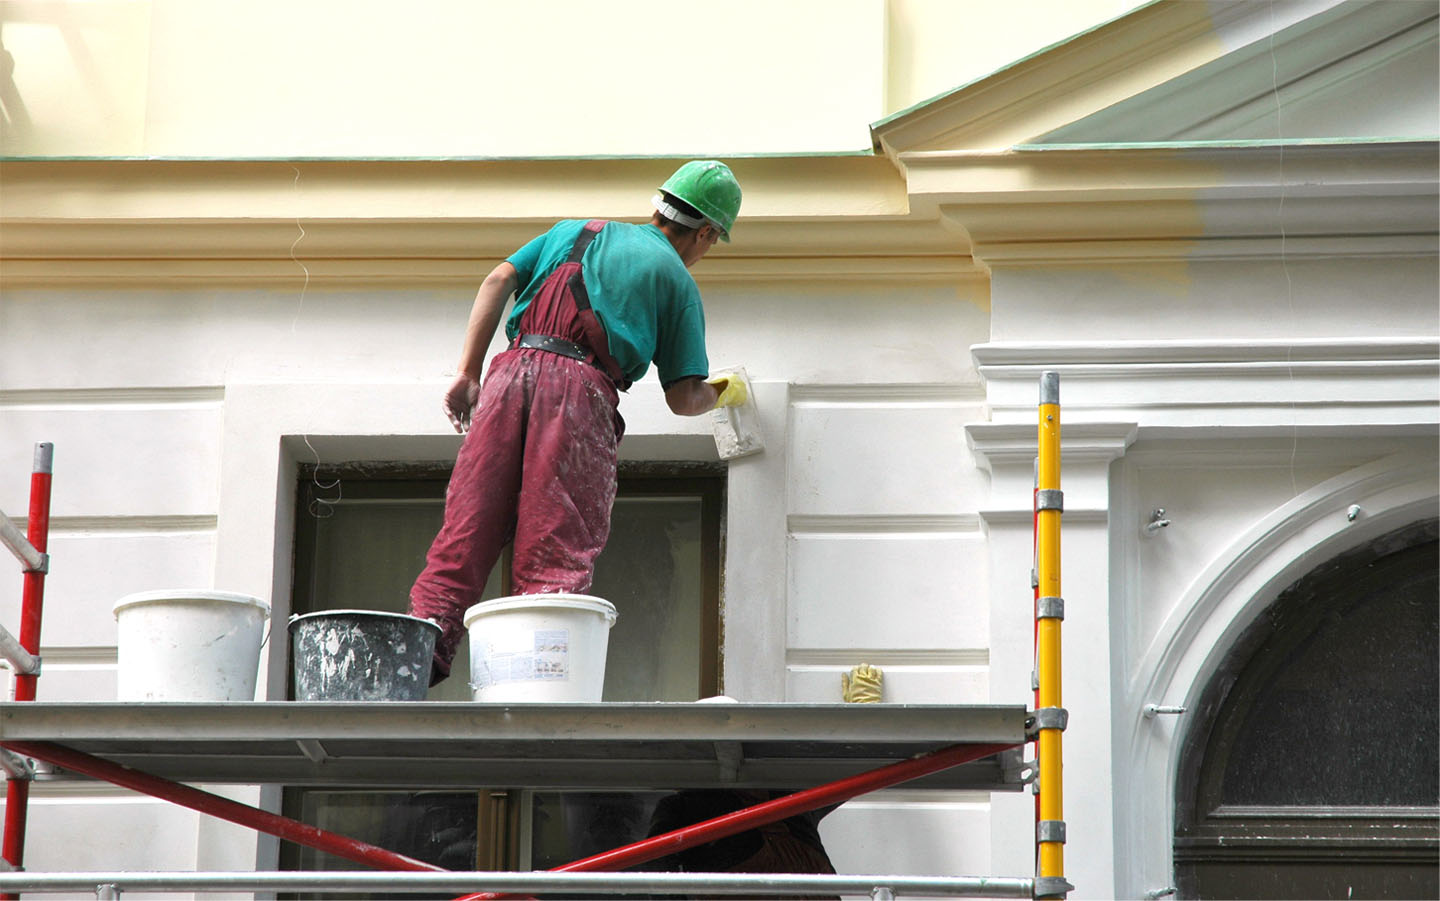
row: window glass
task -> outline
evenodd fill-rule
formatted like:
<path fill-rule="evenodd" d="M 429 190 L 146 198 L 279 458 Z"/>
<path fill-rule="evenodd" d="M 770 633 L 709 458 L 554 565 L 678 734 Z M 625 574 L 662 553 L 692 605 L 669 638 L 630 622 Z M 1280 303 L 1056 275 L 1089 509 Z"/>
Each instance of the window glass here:
<path fill-rule="evenodd" d="M 530 838 L 528 868 L 539 870 L 551 869 L 642 840 L 649 836 L 652 817 L 657 803 L 669 793 L 663 792 L 574 791 L 561 792 L 536 791 L 529 793 Z"/>
<path fill-rule="evenodd" d="M 1437 897 L 1440 888 L 1440 759 L 1435 738 L 1440 730 L 1440 524 L 1432 520 L 1403 527 L 1319 565 L 1289 587 L 1241 636 L 1196 705 L 1177 774 L 1174 860 L 1179 898 Z"/>
<path fill-rule="evenodd" d="M 614 603 L 619 615 L 610 635 L 603 699 L 609 701 L 693 700 L 717 692 L 719 479 L 622 477 L 614 508 L 610 540 L 597 561 L 592 594 Z M 426 553 L 441 524 L 446 474 L 419 479 L 308 476 L 301 480 L 301 506 L 297 533 L 295 613 L 332 609 L 366 609 L 406 612 L 412 582 L 423 567 Z M 469 701 L 469 638 L 465 637 L 457 653 L 450 678 L 429 690 L 428 700 Z M 491 573 L 482 600 L 506 595 L 509 551 Z"/>
<path fill-rule="evenodd" d="M 591 593 L 614 603 L 619 615 L 610 636 L 603 698 L 608 701 L 687 701 L 718 693 L 720 524 L 724 481 L 720 470 L 698 474 L 688 465 L 680 475 L 647 463 L 641 473 L 622 471 L 608 545 L 598 559 Z M 644 837 L 655 803 L 665 792 L 579 791 L 518 792 L 479 788 L 433 792 L 286 789 L 285 811 L 303 821 L 452 869 L 549 868 Z M 299 483 L 293 608 L 297 614 L 333 609 L 408 610 L 408 593 L 442 520 L 447 470 L 377 473 L 360 468 L 353 471 L 302 472 Z M 449 678 L 429 691 L 429 701 L 470 701 L 468 637 L 461 645 Z M 285 869 L 350 869 L 360 867 L 332 855 L 283 843 L 281 865 Z M 491 575 L 483 600 L 508 594 L 509 551 Z"/>
<path fill-rule="evenodd" d="M 473 791 L 390 792 L 307 790 L 292 798 L 288 814 L 320 828 L 381 847 L 406 856 L 452 870 L 476 870 L 478 806 L 481 794 Z M 341 858 L 315 849 L 286 843 L 285 868 L 304 870 L 372 870 L 371 866 Z M 357 898 L 454 898 L 455 892 L 405 894 L 389 891 L 372 895 L 350 895 Z M 316 893 L 313 898 L 337 897 Z"/>
<path fill-rule="evenodd" d="M 702 655 L 700 645 L 703 592 L 701 573 L 701 498 L 683 494 L 671 496 L 629 496 L 616 499 L 610 540 L 597 562 L 592 593 L 615 604 L 619 615 L 610 635 L 603 698 L 610 701 L 689 701 L 699 697 Z"/>
<path fill-rule="evenodd" d="M 408 611 L 410 586 L 423 567 L 428 549 L 442 522 L 445 484 L 443 475 L 419 479 L 368 479 L 356 477 L 322 477 L 301 480 L 302 502 L 297 534 L 295 613 L 342 609 L 361 609 L 403 613 Z M 452 666 L 453 676 L 428 691 L 428 701 L 469 701 L 469 636 L 462 640 Z M 490 576 L 483 597 L 487 600 L 502 596 L 508 555 Z"/>

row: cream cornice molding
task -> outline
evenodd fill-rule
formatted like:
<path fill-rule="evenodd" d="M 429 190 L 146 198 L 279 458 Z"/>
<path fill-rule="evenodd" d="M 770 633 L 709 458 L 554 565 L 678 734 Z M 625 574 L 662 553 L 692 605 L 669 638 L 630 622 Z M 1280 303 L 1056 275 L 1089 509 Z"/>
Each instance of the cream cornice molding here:
<path fill-rule="evenodd" d="M 485 161 L 481 160 L 382 161 L 12 160 L 0 167 L 3 215 L 0 221 L 0 282 L 9 287 L 116 282 L 131 285 L 202 282 L 261 284 L 452 284 L 473 286 L 493 265 L 558 218 L 590 216 L 641 221 L 656 183 L 673 169 L 674 160 Z M 810 158 L 760 158 L 733 161 L 747 196 L 735 243 L 720 246 L 695 268 L 699 282 L 892 279 L 947 280 L 982 278 L 962 235 L 933 213 L 926 218 L 910 214 L 903 180 L 889 161 L 872 155 Z"/>
<path fill-rule="evenodd" d="M 9 288 L 101 284 L 130 286 L 206 283 L 262 285 L 454 285 L 473 289 L 489 270 L 551 221 L 437 221 L 267 220 L 239 219 L 195 221 L 0 221 L 0 286 Z M 877 218 L 852 221 L 747 221 L 744 241 L 717 249 L 696 265 L 693 273 L 701 286 L 725 282 L 794 282 L 895 280 L 956 282 L 985 279 L 957 232 L 934 220 Z"/>
<path fill-rule="evenodd" d="M 583 216 L 619 218 L 649 215 L 649 198 L 680 161 L 669 159 L 514 160 L 460 159 L 407 160 L 11 159 L 0 160 L 0 182 L 6 219 L 67 219 L 200 220 L 250 218 L 377 220 L 544 220 Z M 888 160 L 868 154 L 813 157 L 760 157 L 729 160 L 746 193 L 740 227 L 751 219 L 903 216 L 908 212 L 905 181 Z"/>
<path fill-rule="evenodd" d="M 1428 256 L 1437 252 L 1440 144 L 1433 140 L 1399 140 L 1022 147 L 1000 152 L 931 151 L 902 154 L 916 214 L 935 208 L 968 236 L 975 258 L 987 264 L 1072 264 L 1087 261 L 1154 261 L 1170 259 L 1259 259 L 1279 257 Z"/>
<path fill-rule="evenodd" d="M 1349 195 L 1386 196 L 1436 191 L 1440 141 L 1428 138 L 1386 140 L 1340 139 L 1317 141 L 1204 142 L 1095 145 L 1024 145 L 1001 151 L 913 151 L 899 156 L 913 203 L 958 203 L 1180 199 L 1235 197 L 1264 198 Z"/>

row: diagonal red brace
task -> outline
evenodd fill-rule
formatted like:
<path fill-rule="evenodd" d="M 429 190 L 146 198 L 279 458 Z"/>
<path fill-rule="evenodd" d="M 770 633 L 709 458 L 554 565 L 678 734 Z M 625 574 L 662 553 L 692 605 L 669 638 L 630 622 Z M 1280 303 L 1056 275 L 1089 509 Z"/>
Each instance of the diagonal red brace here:
<path fill-rule="evenodd" d="M 955 745 L 763 803 L 555 868 L 554 872 L 617 871 L 822 807 L 842 802 L 871 791 L 885 788 L 1007 750 L 1019 744 Z M 520 897 L 514 895 L 482 893 L 463 896 L 455 901 L 464 901 Z"/>
<path fill-rule="evenodd" d="M 48 762 L 63 768 L 146 794 L 309 847 L 328 852 L 350 860 L 383 869 L 406 871 L 446 871 L 440 867 L 266 811 L 179 783 L 139 771 L 63 746 L 47 742 L 7 742 L 0 744 L 16 753 Z"/>

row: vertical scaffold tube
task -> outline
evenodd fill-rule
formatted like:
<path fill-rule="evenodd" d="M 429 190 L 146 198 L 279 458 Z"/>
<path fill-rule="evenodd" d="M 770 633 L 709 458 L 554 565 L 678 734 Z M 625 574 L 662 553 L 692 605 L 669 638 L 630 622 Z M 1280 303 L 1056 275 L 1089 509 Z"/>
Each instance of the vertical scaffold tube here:
<path fill-rule="evenodd" d="M 1036 532 L 1037 599 L 1036 640 L 1037 693 L 1039 797 L 1037 897 L 1048 895 L 1041 887 L 1062 885 L 1064 873 L 1064 843 L 1062 751 L 1063 720 L 1061 686 L 1061 623 L 1064 615 L 1061 591 L 1060 538 L 1063 503 L 1060 487 L 1060 436 L 1059 373 L 1048 371 L 1041 375 L 1039 403 Z"/>
<path fill-rule="evenodd" d="M 50 513 L 53 460 L 53 444 L 36 443 L 31 481 L 26 538 L 36 551 L 43 555 L 47 554 Z M 22 868 L 28 815 L 29 782 L 26 778 L 12 777 L 7 780 L 3 839 L 0 839 L 0 853 L 12 868 Z M 29 654 L 38 656 L 40 651 L 40 631 L 46 566 L 38 569 L 27 568 L 24 574 L 19 643 Z M 16 674 L 14 695 L 15 701 L 33 701 L 36 696 L 36 674 Z M 12 899 L 14 895 L 4 894 L 0 899 Z"/>
<path fill-rule="evenodd" d="M 53 464 L 53 445 L 49 443 L 38 443 L 35 448 L 27 524 L 27 540 L 42 555 L 47 553 L 51 498 L 51 487 Z M 45 571 L 27 570 L 24 575 L 19 641 L 22 647 L 32 655 L 39 655 Z M 36 696 L 36 676 L 32 674 L 15 676 L 15 701 L 33 701 Z"/>

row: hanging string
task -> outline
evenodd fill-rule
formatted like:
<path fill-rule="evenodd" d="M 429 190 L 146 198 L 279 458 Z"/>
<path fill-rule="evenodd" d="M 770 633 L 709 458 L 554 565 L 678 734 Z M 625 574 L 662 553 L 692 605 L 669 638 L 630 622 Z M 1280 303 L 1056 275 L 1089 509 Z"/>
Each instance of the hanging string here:
<path fill-rule="evenodd" d="M 307 507 L 309 514 L 316 519 L 326 519 L 334 515 L 334 509 L 343 499 L 343 488 L 339 474 L 327 483 L 320 482 L 321 458 L 306 434 L 301 437 L 316 460 L 311 475 L 311 484 L 319 491 L 335 491 L 334 498 L 324 497 L 312 490 Z"/>
<path fill-rule="evenodd" d="M 324 497 L 312 490 L 306 510 L 316 519 L 325 519 L 334 515 L 334 507 L 343 500 L 343 489 L 339 475 L 327 484 L 320 481 L 319 473 L 323 464 L 322 458 L 311 442 L 307 434 L 302 434 L 302 439 L 316 461 L 311 474 L 311 481 L 314 488 L 322 492 L 336 491 L 334 498 Z M 304 272 L 304 280 L 291 326 L 291 335 L 295 335 L 310 282 L 310 270 L 297 256 L 296 249 L 306 235 L 299 214 L 299 192 L 300 170 L 292 163 L 291 167 L 295 174 L 292 187 L 296 203 L 295 223 L 298 233 L 290 248 L 290 258 Z"/>
<path fill-rule="evenodd" d="M 298 235 L 290 247 L 290 257 L 293 262 L 300 267 L 304 274 L 304 281 L 291 327 L 292 336 L 296 333 L 297 323 L 302 311 L 310 280 L 310 272 L 307 266 L 296 256 L 296 249 L 298 245 L 306 236 L 299 214 L 299 183 L 301 175 L 300 171 L 293 163 L 291 167 L 295 174 L 292 185 L 296 207 L 295 225 L 298 231 Z"/>
<path fill-rule="evenodd" d="M 1287 251 L 1287 232 L 1284 219 L 1286 193 L 1284 147 L 1284 132 L 1282 124 L 1282 107 L 1278 87 L 1278 64 L 1275 48 L 1274 0 L 1270 0 L 1268 8 L 1270 24 L 1269 33 L 1269 48 L 1272 64 L 1272 96 L 1275 104 L 1276 122 L 1279 156 L 1279 195 L 1277 216 L 1280 234 L 1280 261 L 1286 284 L 1286 294 L 1291 338 L 1286 342 L 1286 361 L 1289 384 L 1291 423 L 1291 444 L 1289 464 L 1289 473 L 1293 498 L 1299 494 L 1296 476 L 1296 463 L 1298 451 L 1298 422 L 1293 361 L 1294 338 L 1298 324 L 1295 310 L 1292 279 L 1288 264 Z"/>

